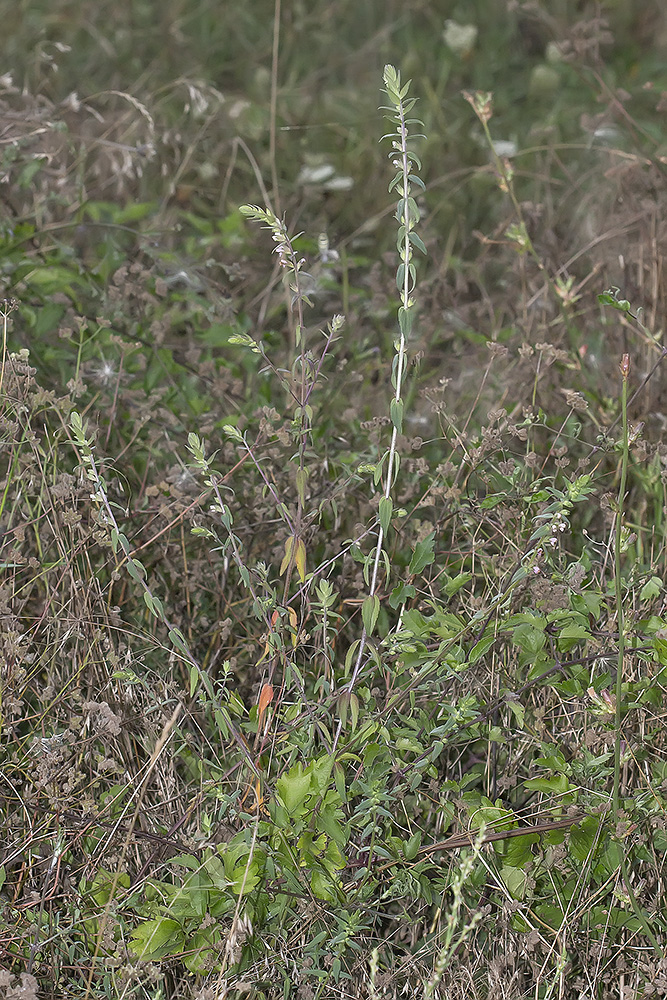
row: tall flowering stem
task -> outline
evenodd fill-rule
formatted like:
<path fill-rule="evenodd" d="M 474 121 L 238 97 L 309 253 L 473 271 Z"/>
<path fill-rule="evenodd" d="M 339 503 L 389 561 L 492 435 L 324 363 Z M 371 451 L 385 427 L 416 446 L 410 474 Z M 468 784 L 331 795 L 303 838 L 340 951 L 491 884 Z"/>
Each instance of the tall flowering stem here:
<path fill-rule="evenodd" d="M 372 558 L 369 592 L 362 606 L 363 629 L 351 675 L 342 695 L 344 713 L 349 707 L 354 717 L 355 711 L 353 688 L 364 660 L 368 639 L 375 629 L 380 609 L 377 593 L 381 562 L 388 576 L 389 559 L 382 547 L 394 515 L 392 491 L 400 465 L 400 456 L 397 449 L 398 435 L 402 432 L 404 404 L 402 393 L 406 365 L 407 345 L 413 324 L 415 306 L 413 297 L 416 283 L 416 270 L 413 258 L 415 248 L 425 254 L 426 249 L 416 230 L 421 215 L 413 192 L 415 188 L 424 190 L 424 184 L 413 170 L 421 168 L 420 159 L 409 146 L 411 126 L 423 127 L 420 120 L 409 117 L 417 99 L 408 97 L 410 82 L 402 85 L 399 71 L 387 64 L 383 75 L 384 88 L 390 104 L 382 109 L 388 112 L 387 117 L 394 125 L 394 130 L 382 138 L 391 140 L 390 160 L 396 172 L 389 186 L 389 192 L 397 191 L 399 195 L 395 215 L 398 224 L 397 247 L 399 258 L 396 280 L 401 302 L 398 312 L 398 335 L 395 341 L 395 353 L 392 366 L 392 382 L 394 393 L 390 406 L 392 433 L 389 448 L 378 464 L 377 481 L 383 480 L 383 494 L 379 504 L 379 524 L 377 542 Z M 336 736 L 338 740 L 342 726 L 342 719 Z"/>

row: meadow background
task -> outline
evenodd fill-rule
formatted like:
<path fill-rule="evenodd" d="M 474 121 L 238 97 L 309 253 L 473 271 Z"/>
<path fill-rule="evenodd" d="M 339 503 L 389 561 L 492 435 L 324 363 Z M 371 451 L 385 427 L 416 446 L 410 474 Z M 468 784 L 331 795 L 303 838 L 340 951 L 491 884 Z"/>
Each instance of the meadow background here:
<path fill-rule="evenodd" d="M 446 1000 L 659 997 L 667 995 L 665 670 L 667 666 L 665 325 L 667 18 L 661 2 L 355 2 L 26 2 L 4 3 L 0 89 L 0 830 L 0 997 L 171 1000 L 422 997 Z"/>

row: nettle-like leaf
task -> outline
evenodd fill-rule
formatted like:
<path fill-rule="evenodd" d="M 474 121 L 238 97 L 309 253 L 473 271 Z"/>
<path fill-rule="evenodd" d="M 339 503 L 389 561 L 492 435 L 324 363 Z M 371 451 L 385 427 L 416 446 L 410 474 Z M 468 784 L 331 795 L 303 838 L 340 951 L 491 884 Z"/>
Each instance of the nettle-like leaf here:
<path fill-rule="evenodd" d="M 174 919 L 167 917 L 144 921 L 132 932 L 129 944 L 132 951 L 142 960 L 151 961 L 175 954 L 185 949 L 186 936 L 180 924 Z"/>
<path fill-rule="evenodd" d="M 288 772 L 277 779 L 276 784 L 276 791 L 289 815 L 294 816 L 302 813 L 305 801 L 310 791 L 312 776 L 311 772 L 306 768 L 305 772 L 301 762 L 297 762 Z"/>

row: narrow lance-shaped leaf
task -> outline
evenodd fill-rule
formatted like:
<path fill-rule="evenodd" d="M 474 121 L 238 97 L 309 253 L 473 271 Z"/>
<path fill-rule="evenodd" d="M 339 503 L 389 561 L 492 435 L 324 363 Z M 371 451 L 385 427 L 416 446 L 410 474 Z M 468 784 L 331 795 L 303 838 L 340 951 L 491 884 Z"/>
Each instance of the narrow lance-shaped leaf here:
<path fill-rule="evenodd" d="M 379 615 L 380 605 L 378 596 L 374 594 L 367 597 L 364 601 L 362 607 L 362 618 L 365 630 L 370 636 L 373 632 Z"/>
<path fill-rule="evenodd" d="M 393 503 L 391 499 L 392 498 L 384 497 L 379 501 L 379 514 L 381 527 L 385 535 L 388 533 L 391 522 L 393 511 Z"/>

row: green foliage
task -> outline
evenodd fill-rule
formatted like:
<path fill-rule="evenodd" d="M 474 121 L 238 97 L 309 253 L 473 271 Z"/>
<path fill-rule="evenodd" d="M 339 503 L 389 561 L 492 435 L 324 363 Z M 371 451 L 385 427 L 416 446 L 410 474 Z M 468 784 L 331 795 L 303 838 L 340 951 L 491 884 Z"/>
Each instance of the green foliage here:
<path fill-rule="evenodd" d="M 665 356 L 658 324 L 662 268 L 660 120 L 647 73 L 656 53 L 612 49 L 604 23 L 473 4 L 466 25 L 425 12 L 388 24 L 386 6 L 368 5 L 353 24 L 338 4 L 282 11 L 255 3 L 228 14 L 205 5 L 177 24 L 140 2 L 130 32 L 101 31 L 96 9 L 71 12 L 72 55 L 60 45 L 58 5 L 22 51 L 7 28 L 22 83 L 3 82 L 5 218 L 0 228 L 4 292 L 1 365 L 0 807 L 7 845 L 0 848 L 0 957 L 7 991 L 47 997 L 318 997 L 399 995 L 464 998 L 529 989 L 538 998 L 587 991 L 600 996 L 623 975 L 636 996 L 648 995 L 662 976 L 665 781 L 664 459 L 656 374 Z M 382 62 L 388 133 L 377 151 L 376 79 L 366 87 L 357 59 L 361 37 Z M 127 94 L 102 77 L 111 51 L 114 71 L 134 80 L 153 56 L 152 94 L 145 77 Z M 187 53 L 216 63 L 190 80 Z M 273 76 L 261 64 L 276 43 Z"/>

